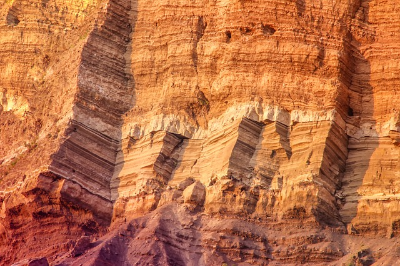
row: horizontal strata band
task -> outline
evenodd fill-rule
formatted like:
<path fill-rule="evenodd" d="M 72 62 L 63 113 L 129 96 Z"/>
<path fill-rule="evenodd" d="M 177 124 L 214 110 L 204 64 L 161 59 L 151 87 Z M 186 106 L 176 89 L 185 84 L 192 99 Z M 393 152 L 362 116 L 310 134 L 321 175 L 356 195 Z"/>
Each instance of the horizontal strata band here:
<path fill-rule="evenodd" d="M 343 169 L 345 160 L 344 151 L 338 152 L 346 147 L 346 139 L 341 140 L 342 144 L 330 142 L 329 135 L 341 129 L 328 121 L 320 122 L 297 123 L 290 127 L 278 122 L 268 121 L 263 124 L 244 117 L 242 120 L 228 125 L 203 139 L 192 139 L 163 131 L 154 132 L 135 140 L 129 138 L 118 143 L 93 130 L 76 123 L 71 123 L 74 128 L 60 149 L 54 156 L 50 170 L 56 174 L 74 182 L 92 194 L 114 202 L 127 202 L 126 213 L 150 210 L 134 204 L 142 204 L 138 200 L 143 191 L 155 201 L 152 206 L 157 205 L 160 196 L 168 185 L 174 187 L 188 178 L 193 178 L 208 187 L 217 181 L 227 178 L 250 188 L 255 187 L 266 193 L 280 193 L 284 202 L 298 196 L 299 192 L 287 190 L 291 187 L 306 183 L 316 187 L 324 197 L 321 202 L 321 210 L 318 218 L 323 220 L 327 217 L 337 217 L 334 193 L 338 180 L 330 176 L 340 174 L 334 169 L 339 168 Z M 252 212 L 269 212 L 267 206 L 257 210 L 253 208 Z M 292 204 L 284 206 L 280 204 L 276 211 L 280 208 L 288 209 Z M 306 205 L 306 201 L 296 201 L 296 205 Z M 298 164 L 303 165 L 303 169 L 298 168 Z M 209 207 L 211 211 L 219 207 Z M 263 198 L 256 198 L 255 203 Z M 321 170 L 321 174 L 314 174 Z M 318 188 L 319 184 L 325 184 Z"/>

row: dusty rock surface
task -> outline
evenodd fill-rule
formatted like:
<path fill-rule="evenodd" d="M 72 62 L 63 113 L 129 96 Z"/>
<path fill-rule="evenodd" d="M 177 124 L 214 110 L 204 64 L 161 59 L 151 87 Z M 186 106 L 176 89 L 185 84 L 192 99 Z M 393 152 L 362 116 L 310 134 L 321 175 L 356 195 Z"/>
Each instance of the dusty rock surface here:
<path fill-rule="evenodd" d="M 51 265 L 221 265 L 286 265 L 294 264 L 347 265 L 396 265 L 400 261 L 398 237 L 400 233 L 400 115 L 398 98 L 400 66 L 400 4 L 395 1 L 373 0 L 297 0 L 239 1 L 55 0 L 0 0 L 0 265 L 28 265 L 47 262 Z"/>

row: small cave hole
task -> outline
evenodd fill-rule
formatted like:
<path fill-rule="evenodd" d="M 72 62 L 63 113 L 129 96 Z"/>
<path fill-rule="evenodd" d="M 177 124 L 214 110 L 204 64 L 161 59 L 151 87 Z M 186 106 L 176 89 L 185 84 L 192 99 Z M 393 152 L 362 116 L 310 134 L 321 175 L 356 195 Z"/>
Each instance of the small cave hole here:
<path fill-rule="evenodd" d="M 50 0 L 42 0 L 42 6 L 43 8 L 47 7 L 48 4 Z"/>
<path fill-rule="evenodd" d="M 241 27 L 240 30 L 241 33 L 246 35 L 251 33 L 252 32 L 251 28 L 247 27 Z"/>
<path fill-rule="evenodd" d="M 271 152 L 270 158 L 274 158 L 276 156 L 276 152 L 277 151 L 273 150 Z"/>
<path fill-rule="evenodd" d="M 20 21 L 16 15 L 11 11 L 7 14 L 6 21 L 9 26 L 15 26 L 19 24 L 20 22 Z"/>
<path fill-rule="evenodd" d="M 47 68 L 50 64 L 50 57 L 47 55 L 45 55 L 42 60 L 44 67 Z"/>
<path fill-rule="evenodd" d="M 264 35 L 269 36 L 269 35 L 273 35 L 276 31 L 273 27 L 267 24 L 263 24 L 262 22 L 261 27 L 262 31 Z"/>
<path fill-rule="evenodd" d="M 349 107 L 348 112 L 348 116 L 354 116 L 354 112 L 352 108 Z"/>
<path fill-rule="evenodd" d="M 225 32 L 226 38 L 226 43 L 229 43 L 232 37 L 231 31 L 227 31 Z"/>

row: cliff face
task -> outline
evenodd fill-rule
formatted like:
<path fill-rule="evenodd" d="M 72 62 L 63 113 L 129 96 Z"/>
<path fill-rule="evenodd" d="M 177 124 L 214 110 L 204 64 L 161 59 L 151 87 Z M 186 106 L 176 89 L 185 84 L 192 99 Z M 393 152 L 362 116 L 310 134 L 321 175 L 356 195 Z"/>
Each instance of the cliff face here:
<path fill-rule="evenodd" d="M 111 262 L 121 265 L 145 264 L 160 265 L 195 265 L 300 263 L 395 263 L 397 251 L 395 238 L 399 232 L 400 204 L 398 179 L 400 126 L 396 85 L 400 68 L 399 4 L 379 0 L 321 1 L 300 0 L 286 1 L 150 1 L 134 0 L 60 1 L 15 0 L 0 2 L 0 124 L 0 173 L 1 177 L 0 260 L 6 265 L 42 256 L 55 265 L 100 265 Z"/>

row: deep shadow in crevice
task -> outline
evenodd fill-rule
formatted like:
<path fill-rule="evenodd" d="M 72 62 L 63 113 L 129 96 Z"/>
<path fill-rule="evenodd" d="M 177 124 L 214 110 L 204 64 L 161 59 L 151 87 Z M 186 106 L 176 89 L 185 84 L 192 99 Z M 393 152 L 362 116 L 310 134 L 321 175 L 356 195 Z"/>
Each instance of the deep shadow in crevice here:
<path fill-rule="evenodd" d="M 299 16 L 303 16 L 304 13 L 306 9 L 306 1 L 304 0 L 296 0 L 296 4 L 297 14 Z"/>
<path fill-rule="evenodd" d="M 374 116 L 375 105 L 373 96 L 374 90 L 370 83 L 371 69 L 370 63 L 363 53 L 362 46 L 374 39 L 374 36 L 368 40 L 349 32 L 346 39 L 346 43 L 347 59 L 351 62 L 344 62 L 343 65 L 347 66 L 343 72 L 343 76 L 350 75 L 350 83 L 346 84 L 348 88 L 348 99 L 349 99 L 346 122 L 348 126 L 357 128 L 357 134 L 361 133 L 361 137 L 348 135 L 348 157 L 346 163 L 346 169 L 342 180 L 341 189 L 343 193 L 342 197 L 343 205 L 340 211 L 341 218 L 348 228 L 354 228 L 351 224 L 353 220 L 357 215 L 359 201 L 362 197 L 359 190 L 368 174 L 370 170 L 372 156 L 379 145 L 379 139 Z M 363 9 L 366 17 L 368 18 L 369 8 L 365 7 Z M 368 24 L 361 23 L 362 27 L 368 27 Z"/>
<path fill-rule="evenodd" d="M 20 22 L 20 21 L 15 11 L 11 8 L 8 13 L 6 17 L 6 19 L 7 25 L 12 26 L 17 26 Z"/>
<path fill-rule="evenodd" d="M 232 35 L 231 31 L 227 31 L 225 32 L 226 38 L 225 42 L 227 43 L 230 43 L 232 36 Z"/>
<path fill-rule="evenodd" d="M 284 125 L 284 124 L 277 121 L 276 124 L 276 131 L 279 135 L 279 141 L 287 156 L 287 159 L 290 160 L 292 155 L 292 148 L 290 144 L 290 126 Z"/>
<path fill-rule="evenodd" d="M 62 199 L 76 205 L 81 206 L 90 211 L 97 217 L 102 224 L 110 224 L 112 216 L 114 199 L 111 193 L 111 184 L 113 177 L 117 176 L 122 168 L 116 165 L 116 158 L 122 147 L 122 130 L 124 114 L 130 110 L 135 104 L 135 83 L 132 72 L 130 59 L 132 46 L 132 35 L 135 29 L 137 9 L 137 0 L 117 1 L 113 0 L 108 2 L 107 7 L 103 16 L 104 20 L 101 25 L 95 26 L 82 50 L 81 64 L 78 73 L 78 89 L 73 110 L 73 116 L 68 127 L 65 132 L 65 141 L 61 144 L 59 149 L 52 157 L 52 162 L 49 168 L 51 172 L 65 179 L 61 192 Z"/>
<path fill-rule="evenodd" d="M 203 37 L 206 29 L 207 27 L 207 22 L 205 22 L 204 17 L 201 16 L 197 18 L 197 21 L 196 30 L 194 34 L 194 41 L 193 45 L 192 58 L 193 64 L 197 72 L 198 56 L 198 51 L 197 53 L 198 44 Z"/>

